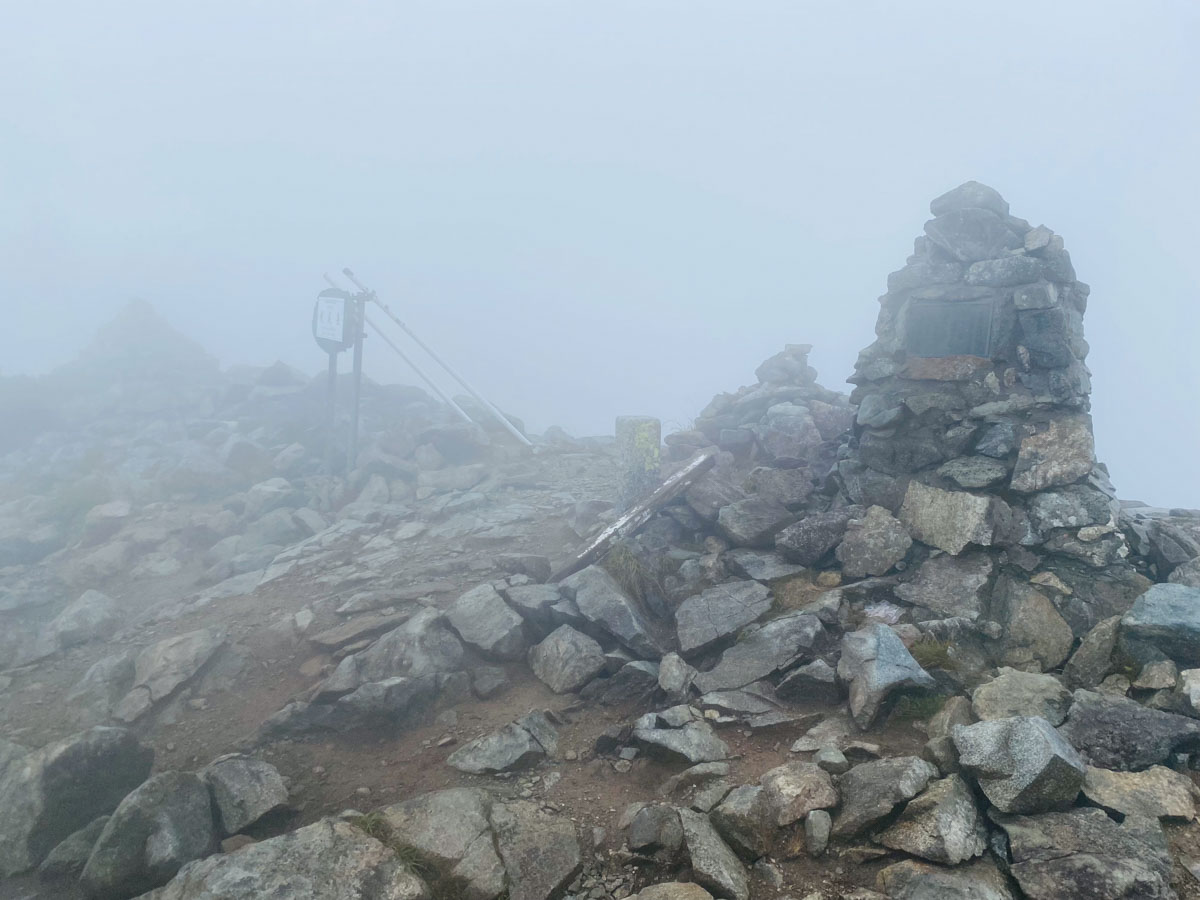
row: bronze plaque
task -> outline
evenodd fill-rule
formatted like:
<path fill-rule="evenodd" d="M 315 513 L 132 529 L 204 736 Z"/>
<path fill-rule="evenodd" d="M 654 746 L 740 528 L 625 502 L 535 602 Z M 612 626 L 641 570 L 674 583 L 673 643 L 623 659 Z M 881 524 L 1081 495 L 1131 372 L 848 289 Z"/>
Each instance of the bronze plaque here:
<path fill-rule="evenodd" d="M 991 330 L 993 305 L 991 299 L 952 301 L 912 300 L 909 305 L 906 322 L 906 350 L 910 356 L 932 358 L 959 356 L 991 357 Z"/>

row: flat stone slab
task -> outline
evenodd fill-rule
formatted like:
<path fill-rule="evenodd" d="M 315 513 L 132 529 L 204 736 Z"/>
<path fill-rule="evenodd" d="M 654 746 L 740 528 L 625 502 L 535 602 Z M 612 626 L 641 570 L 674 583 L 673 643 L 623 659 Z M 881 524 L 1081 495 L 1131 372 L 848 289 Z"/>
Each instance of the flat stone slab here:
<path fill-rule="evenodd" d="M 676 611 L 676 627 L 681 653 L 686 654 L 699 652 L 719 642 L 730 638 L 743 627 L 758 619 L 770 609 L 772 600 L 770 589 L 756 581 L 748 580 L 720 584 L 685 600 Z"/>

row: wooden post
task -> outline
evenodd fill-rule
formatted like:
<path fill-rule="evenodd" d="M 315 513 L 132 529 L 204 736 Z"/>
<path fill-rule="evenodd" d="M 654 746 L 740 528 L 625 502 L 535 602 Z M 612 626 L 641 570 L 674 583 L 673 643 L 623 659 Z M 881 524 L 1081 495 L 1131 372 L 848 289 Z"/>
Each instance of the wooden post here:
<path fill-rule="evenodd" d="M 619 484 L 617 504 L 618 511 L 627 510 L 656 488 L 661 483 L 661 423 L 659 419 L 645 416 L 621 416 L 616 419 L 615 431 L 620 480 Z"/>

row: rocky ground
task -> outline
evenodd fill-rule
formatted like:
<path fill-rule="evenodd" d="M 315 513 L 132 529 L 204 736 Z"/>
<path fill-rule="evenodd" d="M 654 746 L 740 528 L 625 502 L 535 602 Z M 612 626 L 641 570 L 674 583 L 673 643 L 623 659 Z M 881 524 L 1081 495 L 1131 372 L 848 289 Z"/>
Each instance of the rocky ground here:
<path fill-rule="evenodd" d="M 697 453 L 713 453 L 715 467 L 597 563 L 552 582 L 549 578 L 615 517 L 619 470 L 611 442 L 546 433 L 527 454 L 499 433 L 459 426 L 420 391 L 373 387 L 368 391 L 363 458 L 348 479 L 324 474 L 320 385 L 283 367 L 221 373 L 196 349 L 136 309 L 141 339 L 169 351 L 138 359 L 105 335 L 73 368 L 9 394 L 48 398 L 13 411 L 31 438 L 5 446 L 0 527 L 0 897 L 199 898 L 263 897 L 668 900 L 1200 897 L 1196 775 L 1200 746 L 1200 516 L 1127 504 L 1117 523 L 1142 592 L 1121 611 L 1076 632 L 1025 595 L 994 600 L 966 553 L 939 555 L 914 524 L 938 511 L 947 491 L 910 494 L 903 512 L 845 502 L 832 471 L 856 413 L 845 397 L 820 386 L 797 345 L 760 366 L 757 384 L 716 398 L 690 431 L 667 437 L 665 472 Z M 950 567 L 931 587 L 929 559 Z"/>

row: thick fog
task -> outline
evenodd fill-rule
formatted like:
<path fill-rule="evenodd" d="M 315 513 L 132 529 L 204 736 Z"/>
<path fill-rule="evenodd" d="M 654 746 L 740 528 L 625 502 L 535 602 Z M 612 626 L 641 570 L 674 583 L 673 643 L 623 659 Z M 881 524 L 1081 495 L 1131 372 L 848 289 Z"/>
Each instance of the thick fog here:
<path fill-rule="evenodd" d="M 143 297 L 227 364 L 285 361 L 313 373 L 325 363 L 310 334 L 311 305 L 326 273 L 348 265 L 482 389 L 535 430 L 557 423 L 574 433 L 609 433 L 616 414 L 652 414 L 683 428 L 714 394 L 753 381 L 754 366 L 787 343 L 811 343 L 822 383 L 838 389 L 872 333 L 887 274 L 903 265 L 935 196 L 970 178 L 997 187 L 1018 215 L 1062 233 L 1081 279 L 1093 287 L 1087 320 L 1097 447 L 1123 497 L 1200 508 L 1197 342 L 1200 338 L 1197 203 L 1200 193 L 1200 6 L 1185 2 L 832 3 L 608 2 L 221 3 L 8 4 L 0 31 L 0 283 L 5 325 L 0 371 L 42 373 L 67 360 L 131 297 Z M 367 341 L 366 374 L 379 381 L 414 380 L 384 345 Z"/>

